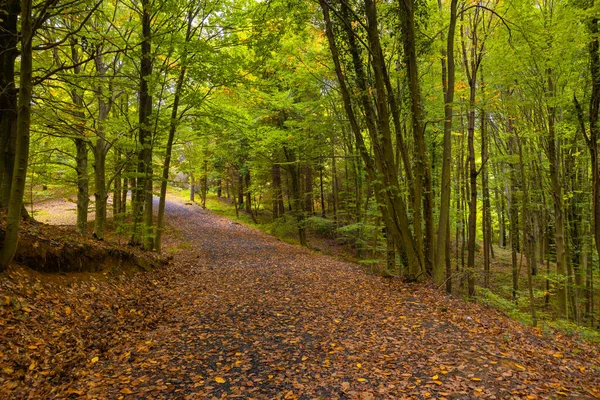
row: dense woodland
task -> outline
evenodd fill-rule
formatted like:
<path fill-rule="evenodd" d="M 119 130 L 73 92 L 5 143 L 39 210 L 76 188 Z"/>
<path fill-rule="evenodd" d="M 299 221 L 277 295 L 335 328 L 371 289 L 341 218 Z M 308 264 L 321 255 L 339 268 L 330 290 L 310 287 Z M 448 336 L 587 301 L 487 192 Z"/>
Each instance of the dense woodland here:
<path fill-rule="evenodd" d="M 167 187 L 176 181 L 185 183 L 206 207 L 207 197 L 220 197 L 259 224 L 270 224 L 274 230 L 293 230 L 301 245 L 310 246 L 310 233 L 333 237 L 355 248 L 360 257 L 383 260 L 377 272 L 414 281 L 432 280 L 440 289 L 472 297 L 498 286 L 496 268 L 507 271 L 509 300 L 525 305 L 534 326 L 540 312 L 597 329 L 600 233 L 600 7 L 594 0 L 385 1 L 363 0 L 197 0 L 2 0 L 0 27 L 0 142 L 4 156 L 0 165 L 0 204 L 4 212 L 5 239 L 0 255 L 0 269 L 6 268 L 15 254 L 20 221 L 31 217 L 27 206 L 36 192 L 68 187 L 76 189 L 78 233 L 103 240 L 109 216 L 133 244 L 160 253 Z M 93 231 L 88 231 L 88 210 L 94 210 Z M 508 254 L 506 266 L 494 260 Z M 160 197 L 157 211 L 153 196 Z"/>

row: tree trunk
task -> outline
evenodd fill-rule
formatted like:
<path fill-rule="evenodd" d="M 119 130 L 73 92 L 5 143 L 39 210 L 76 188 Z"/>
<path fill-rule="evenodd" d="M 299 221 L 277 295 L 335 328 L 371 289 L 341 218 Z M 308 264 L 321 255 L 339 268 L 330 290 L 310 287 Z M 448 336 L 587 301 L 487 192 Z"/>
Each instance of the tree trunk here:
<path fill-rule="evenodd" d="M 547 75 L 549 104 L 548 109 L 547 154 L 550 166 L 550 173 L 552 193 L 555 215 L 555 234 L 556 256 L 556 265 L 559 282 L 557 282 L 557 293 L 559 312 L 561 317 L 568 318 L 568 310 L 567 303 L 568 295 L 566 283 L 567 283 L 567 260 L 565 231 L 566 233 L 564 208 L 563 203 L 563 189 L 560 177 L 561 160 L 559 154 L 558 141 L 555 130 L 555 108 L 552 103 L 554 100 L 554 84 L 551 70 L 548 68 Z"/>
<path fill-rule="evenodd" d="M 296 156 L 293 151 L 284 147 L 283 149 L 286 160 L 289 164 L 289 171 L 291 179 L 292 193 L 292 210 L 295 215 L 299 236 L 300 245 L 307 247 L 308 246 L 306 234 L 306 230 L 304 220 L 304 216 L 303 203 L 301 195 L 301 190 L 300 169 L 297 162 Z"/>
<path fill-rule="evenodd" d="M 440 195 L 440 212 L 438 228 L 437 250 L 434 264 L 433 277 L 435 283 L 439 285 L 450 278 L 445 268 L 447 243 L 450 239 L 449 225 L 450 217 L 451 182 L 450 183 L 451 173 L 452 143 L 453 109 L 455 78 L 454 44 L 457 15 L 457 6 L 458 0 L 452 0 L 450 7 L 450 21 L 448 29 L 448 33 L 446 49 L 442 51 L 442 76 L 444 92 L 444 122 L 443 155 Z M 441 0 L 438 2 L 441 9 Z"/>
<path fill-rule="evenodd" d="M 319 180 L 320 194 L 321 212 L 321 216 L 322 218 L 326 218 L 325 198 L 324 191 L 323 176 L 323 172 L 324 168 L 323 165 L 320 165 L 319 170 Z"/>
<path fill-rule="evenodd" d="M 121 214 L 121 190 L 122 176 L 119 165 L 120 161 L 120 153 L 115 151 L 115 168 L 117 169 L 115 172 L 113 183 L 113 218 L 116 223 L 119 219 Z"/>
<path fill-rule="evenodd" d="M 422 213 L 425 230 L 424 235 L 415 231 L 417 243 L 422 242 L 422 264 L 427 272 L 431 274 L 433 269 L 433 262 L 431 254 L 433 250 L 433 204 L 431 184 L 431 175 L 425 139 L 424 121 L 418 72 L 414 18 L 414 0 L 399 0 L 401 23 L 403 34 L 403 45 L 410 97 L 412 126 L 415 149 L 415 168 L 418 182 L 415 186 L 415 208 L 414 212 L 415 228 L 420 230 L 419 222 L 421 210 L 419 206 L 422 198 Z"/>
<path fill-rule="evenodd" d="M 272 215 L 274 220 L 281 216 L 285 213 L 285 210 L 283 202 L 283 197 L 281 185 L 281 169 L 279 163 L 274 163 L 272 167 L 272 173 L 273 195 L 273 206 Z"/>
<path fill-rule="evenodd" d="M 314 214 L 314 207 L 313 184 L 313 172 L 312 165 L 308 164 L 304 167 L 305 173 L 305 192 L 304 196 L 305 202 L 304 208 L 306 212 L 310 214 Z"/>
<path fill-rule="evenodd" d="M 94 237 L 101 240 L 104 239 L 106 219 L 108 191 L 106 183 L 106 157 L 110 147 L 109 143 L 106 140 L 105 126 L 110 112 L 112 94 L 110 91 L 111 85 L 107 85 L 105 78 L 106 78 L 107 66 L 103 60 L 102 55 L 97 55 L 94 60 L 100 83 L 95 90 L 98 103 L 98 113 L 96 137 L 96 142 L 93 149 L 94 161 L 95 203 Z M 105 93 L 104 86 L 108 86 L 109 90 L 108 94 Z M 98 52 L 102 52 L 99 48 Z"/>
<path fill-rule="evenodd" d="M 164 226 L 164 219 L 166 200 L 166 194 L 168 183 L 169 174 L 174 138 L 177 129 L 178 121 L 178 109 L 184 80 L 186 71 L 185 61 L 179 73 L 174 95 L 174 102 L 172 106 L 168 137 L 165 152 L 165 159 L 163 167 L 159 200 L 158 211 L 157 224 L 155 232 L 154 247 L 156 252 L 161 253 L 162 249 L 162 237 Z M 191 32 L 191 22 L 190 14 L 188 14 L 188 25 L 186 37 L 187 42 Z M 191 190 L 192 194 L 194 189 L 192 186 Z M 184 53 L 184 62 L 185 60 L 185 51 Z"/>
<path fill-rule="evenodd" d="M 77 230 L 82 236 L 87 234 L 88 213 L 89 203 L 89 188 L 88 165 L 88 141 L 82 138 L 74 139 L 76 150 L 76 163 L 77 185 Z"/>
<path fill-rule="evenodd" d="M 0 5 L 2 16 L 0 23 L 0 57 L 0 150 L 3 156 L 0 162 L 0 209 L 7 210 L 9 203 L 15 163 L 15 159 L 17 128 L 17 90 L 15 84 L 15 61 L 19 54 L 17 47 L 19 38 L 17 25 L 20 9 L 20 0 L 5 0 Z"/>
<path fill-rule="evenodd" d="M 490 266 L 492 250 L 492 232 L 490 195 L 488 181 L 489 177 L 487 164 L 489 159 L 489 154 L 487 134 L 486 117 L 485 111 L 481 110 L 481 156 L 482 162 L 481 173 L 483 204 L 482 216 L 483 238 L 484 268 L 484 287 L 489 289 L 490 273 Z M 482 76 L 482 89 L 484 89 L 483 78 Z"/>
<path fill-rule="evenodd" d="M 152 113 L 152 97 L 149 86 L 152 72 L 151 33 L 151 4 L 149 0 L 141 0 L 142 11 L 141 15 L 142 35 L 140 61 L 139 113 L 139 128 L 138 139 L 140 148 L 138 155 L 138 165 L 134 213 L 134 230 L 131 243 L 136 244 L 143 244 L 144 249 L 149 250 L 153 248 L 152 231 L 152 164 L 152 138 L 150 117 Z"/>
<path fill-rule="evenodd" d="M 468 294 L 470 297 L 474 296 L 475 286 L 475 254 L 477 210 L 477 178 L 478 174 L 475 162 L 475 152 L 474 143 L 475 123 L 476 77 L 477 69 L 471 70 L 471 80 L 468 119 L 468 135 L 467 139 L 468 155 L 469 183 L 469 208 L 468 223 L 467 270 Z M 477 45 L 474 42 L 473 46 Z"/>
<path fill-rule="evenodd" d="M 78 131 L 77 136 L 73 139 L 76 150 L 76 164 L 75 168 L 77 177 L 77 230 L 82 235 L 87 235 L 87 230 L 89 199 L 88 153 L 88 147 L 89 143 L 85 136 L 84 128 L 85 126 L 85 119 L 83 99 L 83 95 L 78 88 L 73 88 L 70 93 L 72 101 L 75 107 L 74 115 L 76 119 L 76 124 Z M 75 65 L 72 72 L 78 76 L 81 72 L 81 68 L 78 64 L 80 60 L 79 53 L 76 42 L 73 38 L 70 42 L 71 54 L 71 62 Z M 57 64 L 61 64 L 58 58 L 58 52 L 55 56 Z"/>
<path fill-rule="evenodd" d="M 192 203 L 195 201 L 195 193 L 196 189 L 195 184 L 195 180 L 193 175 L 194 174 L 190 175 L 190 182 L 189 186 L 190 190 L 190 198 L 189 198 Z"/>
<path fill-rule="evenodd" d="M 17 249 L 18 233 L 21 217 L 27 172 L 29 153 L 30 125 L 31 121 L 32 81 L 32 40 L 33 34 L 32 11 L 32 0 L 21 0 L 21 45 L 20 84 L 18 102 L 17 129 L 15 159 L 6 223 L 5 240 L 0 252 L 0 271 L 5 270 L 12 260 Z"/>
<path fill-rule="evenodd" d="M 324 0 L 320 1 L 326 28 L 326 33 L 347 117 L 348 117 L 357 148 L 365 167 L 386 227 L 396 242 L 398 248 L 405 247 L 409 266 L 408 279 L 419 279 L 424 266 L 422 259 L 422 248 L 416 245 L 416 237 L 410 231 L 407 209 L 400 193 L 396 166 L 390 169 L 386 166 L 395 166 L 394 149 L 390 135 L 389 112 L 385 81 L 385 64 L 379 40 L 375 4 L 370 0 L 365 1 L 365 11 L 368 21 L 367 34 L 372 57 L 373 73 L 378 94 L 373 105 L 373 98 L 368 95 L 366 76 L 360 50 L 354 32 L 348 26 L 344 25 L 349 50 L 351 54 L 355 73 L 356 84 L 359 90 L 359 96 L 366 119 L 367 130 L 370 136 L 374 157 L 370 154 L 365 143 L 362 132 L 353 109 L 353 102 L 346 82 L 347 76 L 343 73 L 329 12 L 329 4 Z M 342 18 L 348 19 L 350 12 L 347 5 L 342 3 Z"/>
<path fill-rule="evenodd" d="M 208 161 L 206 158 L 206 154 L 203 162 L 203 166 L 201 192 L 201 198 L 202 208 L 206 210 L 206 205 L 208 190 Z"/>

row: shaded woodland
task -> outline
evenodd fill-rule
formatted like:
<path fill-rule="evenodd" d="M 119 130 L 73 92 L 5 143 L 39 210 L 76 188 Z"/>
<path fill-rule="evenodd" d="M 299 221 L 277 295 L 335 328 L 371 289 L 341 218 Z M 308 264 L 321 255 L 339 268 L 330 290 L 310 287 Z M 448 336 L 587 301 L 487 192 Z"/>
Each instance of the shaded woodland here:
<path fill-rule="evenodd" d="M 366 0 L 272 1 L 204 0 L 196 2 L 168 0 L 61 1 L 3 0 L 0 4 L 0 145 L 5 156 L 0 164 L 0 201 L 4 230 L 0 270 L 9 266 L 17 250 L 21 220 L 35 217 L 34 202 L 63 193 L 76 201 L 78 234 L 103 241 L 107 233 L 107 221 L 134 246 L 161 253 L 168 185 L 184 185 L 203 206 L 216 198 L 234 205 L 235 212 L 281 236 L 293 234 L 301 245 L 310 247 L 311 235 L 335 239 L 384 276 L 432 282 L 441 290 L 521 309 L 521 318 L 535 326 L 541 318 L 598 329 L 600 268 L 600 46 L 597 4 L 593 0 L 563 1 L 382 1 Z"/>

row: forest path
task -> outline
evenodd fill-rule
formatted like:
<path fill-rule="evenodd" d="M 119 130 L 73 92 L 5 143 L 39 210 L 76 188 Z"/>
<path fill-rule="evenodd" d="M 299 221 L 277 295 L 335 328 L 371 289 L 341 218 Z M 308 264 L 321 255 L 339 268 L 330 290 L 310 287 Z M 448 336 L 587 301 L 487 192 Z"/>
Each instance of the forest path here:
<path fill-rule="evenodd" d="M 178 200 L 167 201 L 168 229 L 164 249 L 175 253 L 173 265 L 146 274 L 66 288 L 62 294 L 51 292 L 45 296 L 56 304 L 62 298 L 58 313 L 73 323 L 63 336 L 37 331 L 38 338 L 46 335 L 46 346 L 58 353 L 58 343 L 68 348 L 89 339 L 89 344 L 81 345 L 83 362 L 72 364 L 70 372 L 45 380 L 43 373 L 33 375 L 27 386 L 14 387 L 16 398 L 73 397 L 108 399 L 121 398 L 183 399 L 220 398 L 294 399 L 445 398 L 548 398 L 562 395 L 583 398 L 599 396 L 600 380 L 598 348 L 572 337 L 553 336 L 521 326 L 492 310 L 452 298 L 426 285 L 404 283 L 367 274 L 360 266 L 313 253 Z M 32 372 L 45 368 L 39 360 Z M 64 345 L 66 338 L 81 338 Z"/>
<path fill-rule="evenodd" d="M 168 318 L 151 331 L 144 332 L 128 343 L 122 343 L 114 359 L 95 364 L 95 373 L 103 378 L 88 395 L 115 396 L 119 394 L 171 398 L 239 397 L 244 398 L 339 398 L 466 397 L 557 396 L 558 392 L 589 397 L 600 385 L 598 361 L 586 353 L 582 359 L 569 359 L 577 356 L 576 344 L 569 350 L 562 349 L 565 343 L 538 336 L 494 312 L 451 299 L 433 289 L 368 275 L 356 265 L 313 254 L 303 248 L 282 242 L 257 230 L 238 224 L 195 206 L 170 201 L 166 204 L 169 224 L 180 231 L 170 233 L 166 246 L 178 246 L 181 250 L 175 255 L 176 271 L 161 289 L 161 294 L 169 305 Z"/>

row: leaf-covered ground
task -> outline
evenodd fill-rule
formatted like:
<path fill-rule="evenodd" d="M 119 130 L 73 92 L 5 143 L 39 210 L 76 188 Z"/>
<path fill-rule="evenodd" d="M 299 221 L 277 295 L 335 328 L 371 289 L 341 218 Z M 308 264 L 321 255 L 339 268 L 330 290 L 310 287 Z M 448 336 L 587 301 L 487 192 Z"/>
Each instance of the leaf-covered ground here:
<path fill-rule="evenodd" d="M 148 398 L 341 399 L 398 398 L 511 398 L 600 397 L 600 353 L 598 347 L 576 338 L 526 328 L 489 309 L 446 296 L 435 288 L 371 276 L 358 266 L 315 254 L 194 207 L 169 202 L 167 210 L 171 226 L 165 247 L 176 253 L 172 265 L 148 273 L 55 284 L 39 276 L 14 269 L 0 278 L 0 398 Z"/>

